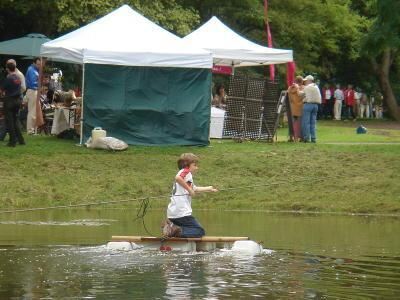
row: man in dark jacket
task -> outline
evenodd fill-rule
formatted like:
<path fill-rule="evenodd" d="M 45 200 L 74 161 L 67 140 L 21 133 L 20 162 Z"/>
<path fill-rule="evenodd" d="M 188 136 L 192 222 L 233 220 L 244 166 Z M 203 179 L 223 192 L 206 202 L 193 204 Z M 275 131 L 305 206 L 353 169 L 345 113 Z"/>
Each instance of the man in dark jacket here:
<path fill-rule="evenodd" d="M 4 112 L 6 125 L 10 135 L 10 140 L 6 146 L 15 147 L 18 139 L 18 144 L 24 145 L 25 143 L 23 136 L 22 136 L 18 121 L 17 120 L 18 111 L 20 107 L 21 103 L 21 80 L 16 73 L 16 66 L 14 62 L 8 61 L 6 65 L 6 69 L 8 74 L 5 80 L 1 83 L 0 88 L 3 92 L 5 96 L 3 100 L 4 104 L 3 108 Z"/>

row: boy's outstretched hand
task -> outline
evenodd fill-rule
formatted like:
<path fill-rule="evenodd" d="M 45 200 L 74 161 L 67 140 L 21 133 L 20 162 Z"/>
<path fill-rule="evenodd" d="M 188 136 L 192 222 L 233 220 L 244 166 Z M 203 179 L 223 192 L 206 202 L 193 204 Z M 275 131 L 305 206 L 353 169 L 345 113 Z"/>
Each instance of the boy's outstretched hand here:
<path fill-rule="evenodd" d="M 212 186 L 210 186 L 210 192 L 218 192 L 218 189 L 217 189 Z"/>
<path fill-rule="evenodd" d="M 218 189 L 217 189 L 212 186 L 207 186 L 203 187 L 196 187 L 195 193 L 196 191 L 196 193 L 199 192 L 218 192 Z"/>

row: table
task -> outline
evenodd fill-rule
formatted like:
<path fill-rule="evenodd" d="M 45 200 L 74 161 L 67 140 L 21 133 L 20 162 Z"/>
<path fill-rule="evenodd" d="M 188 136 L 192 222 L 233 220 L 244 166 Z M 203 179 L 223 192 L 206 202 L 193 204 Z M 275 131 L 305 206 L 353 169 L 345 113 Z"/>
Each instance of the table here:
<path fill-rule="evenodd" d="M 68 129 L 74 128 L 75 118 L 75 108 L 59 107 L 55 109 L 53 122 L 51 130 L 51 134 L 56 135 Z"/>
<path fill-rule="evenodd" d="M 225 118 L 225 110 L 220 109 L 212 106 L 211 111 L 210 134 L 210 138 L 222 138 L 223 134 L 223 129 Z"/>

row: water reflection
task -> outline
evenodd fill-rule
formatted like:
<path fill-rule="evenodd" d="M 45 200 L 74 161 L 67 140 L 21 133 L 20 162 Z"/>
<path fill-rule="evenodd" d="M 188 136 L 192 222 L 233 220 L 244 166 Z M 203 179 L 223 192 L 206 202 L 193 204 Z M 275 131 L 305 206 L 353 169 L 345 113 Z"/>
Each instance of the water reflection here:
<path fill-rule="evenodd" d="M 65 222 L 55 221 L 26 221 L 22 220 L 6 221 L 0 221 L 0 225 L 22 225 L 43 226 L 109 226 L 111 222 L 115 222 L 118 220 L 98 219 L 93 219 L 95 220 L 87 219 L 78 219 L 80 220 L 63 221 Z"/>
<path fill-rule="evenodd" d="M 301 216 L 268 214 L 262 213 L 202 212 L 197 216 L 207 227 L 210 235 L 249 235 L 255 240 L 263 240 L 264 244 L 275 251 L 252 257 L 238 256 L 226 251 L 218 251 L 210 253 L 166 253 L 146 251 L 114 252 L 106 249 L 104 244 L 112 235 L 145 234 L 144 230 L 133 221 L 135 212 L 111 210 L 99 212 L 79 211 L 49 214 L 14 216 L 0 220 L 0 267 L 0 299 L 34 299 L 47 298 L 146 299 L 150 298 L 167 299 L 277 298 L 282 299 L 319 299 L 330 298 L 345 299 L 364 298 L 397 299 L 400 292 L 400 243 L 397 237 L 400 227 L 400 221 L 395 219 L 324 216 Z M 150 230 L 156 232 L 163 212 L 154 210 L 145 219 Z"/>
<path fill-rule="evenodd" d="M 395 299 L 400 291 L 400 258 L 386 257 L 368 257 L 358 260 L 349 260 L 331 257 L 315 257 L 305 254 L 285 252 L 276 252 L 250 258 L 238 257 L 226 252 L 183 254 L 138 251 L 124 252 L 110 252 L 104 246 L 96 247 L 79 247 L 68 247 L 3 248 L 1 252 L 0 299 L 37 299 L 45 297 L 54 299 L 65 298 L 122 298 L 207 299 L 265 297 L 271 298 L 312 299 L 328 298 L 353 299 L 357 297 Z"/>

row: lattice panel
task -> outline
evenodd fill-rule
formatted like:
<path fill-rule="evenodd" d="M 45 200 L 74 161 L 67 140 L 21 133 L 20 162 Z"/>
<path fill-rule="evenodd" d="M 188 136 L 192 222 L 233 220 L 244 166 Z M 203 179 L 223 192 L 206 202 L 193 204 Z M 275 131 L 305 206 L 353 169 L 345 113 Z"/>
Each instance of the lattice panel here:
<path fill-rule="evenodd" d="M 277 105 L 279 98 L 277 84 L 260 79 L 249 78 L 241 75 L 236 75 L 231 77 L 228 95 L 226 111 L 226 116 L 223 133 L 224 137 L 230 137 L 250 139 L 263 139 L 272 140 L 275 134 L 276 128 L 275 124 L 278 117 L 277 112 Z"/>

